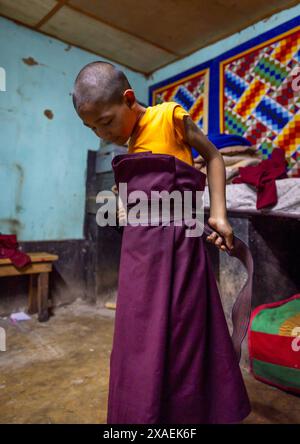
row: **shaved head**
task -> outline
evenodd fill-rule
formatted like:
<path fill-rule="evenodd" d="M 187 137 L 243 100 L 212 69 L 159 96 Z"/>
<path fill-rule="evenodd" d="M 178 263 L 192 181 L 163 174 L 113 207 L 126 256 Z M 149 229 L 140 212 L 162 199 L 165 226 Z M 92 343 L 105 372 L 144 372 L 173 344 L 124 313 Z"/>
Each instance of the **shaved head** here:
<path fill-rule="evenodd" d="M 120 103 L 122 100 L 124 91 L 131 88 L 127 78 L 124 73 L 113 65 L 107 62 L 97 61 L 89 64 L 82 68 L 75 81 L 73 96 L 73 103 L 77 112 L 84 103 L 93 103 L 100 102 L 106 104 Z"/>

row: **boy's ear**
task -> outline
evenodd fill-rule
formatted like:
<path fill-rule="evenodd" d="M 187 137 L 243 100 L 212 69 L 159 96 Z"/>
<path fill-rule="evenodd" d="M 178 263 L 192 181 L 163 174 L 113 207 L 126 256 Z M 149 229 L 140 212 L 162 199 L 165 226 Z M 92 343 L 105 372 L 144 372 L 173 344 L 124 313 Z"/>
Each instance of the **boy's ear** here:
<path fill-rule="evenodd" d="M 132 89 L 126 89 L 123 94 L 124 100 L 128 107 L 131 108 L 135 102 L 136 100 L 134 92 Z"/>

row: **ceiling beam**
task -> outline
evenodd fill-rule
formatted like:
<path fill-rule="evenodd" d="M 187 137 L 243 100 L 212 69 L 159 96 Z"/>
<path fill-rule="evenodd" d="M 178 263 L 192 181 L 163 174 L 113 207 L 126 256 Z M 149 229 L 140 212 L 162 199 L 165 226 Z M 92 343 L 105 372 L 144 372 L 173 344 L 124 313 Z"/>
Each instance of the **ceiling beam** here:
<path fill-rule="evenodd" d="M 140 40 L 141 41 L 151 45 L 156 48 L 161 50 L 178 58 L 179 54 L 176 53 L 164 47 L 163 47 L 152 41 L 140 36 L 140 35 L 130 32 L 129 31 L 118 26 L 106 20 L 101 19 L 96 15 L 82 9 L 80 7 L 69 4 L 68 3 L 67 7 L 82 14 L 108 26 L 112 28 L 134 37 Z"/>
<path fill-rule="evenodd" d="M 68 3 L 69 0 L 58 0 L 57 4 L 32 28 L 37 29 L 38 29 L 48 21 L 53 16 L 64 6 Z"/>

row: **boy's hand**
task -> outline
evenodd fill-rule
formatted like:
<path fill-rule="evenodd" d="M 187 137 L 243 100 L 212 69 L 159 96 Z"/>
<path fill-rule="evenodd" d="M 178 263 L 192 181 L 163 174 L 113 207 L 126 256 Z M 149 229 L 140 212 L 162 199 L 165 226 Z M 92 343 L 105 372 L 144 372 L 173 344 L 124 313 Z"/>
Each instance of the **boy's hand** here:
<path fill-rule="evenodd" d="M 231 226 L 229 223 L 227 218 L 223 218 L 209 217 L 208 222 L 209 226 L 215 231 L 208 236 L 207 237 L 207 241 L 213 244 L 217 247 L 223 251 L 226 251 L 226 246 L 230 250 L 234 249 L 233 240 L 233 231 Z"/>
<path fill-rule="evenodd" d="M 121 208 L 117 209 L 117 216 L 118 222 L 119 224 L 125 222 L 127 219 L 127 215 L 125 209 L 123 207 L 119 207 Z"/>
<path fill-rule="evenodd" d="M 118 206 L 116 214 L 118 225 L 121 223 L 125 222 L 127 218 L 127 215 L 125 210 L 120 200 L 118 200 L 119 205 Z M 118 189 L 116 185 L 117 184 L 114 184 L 111 189 L 116 196 L 118 196 Z"/>

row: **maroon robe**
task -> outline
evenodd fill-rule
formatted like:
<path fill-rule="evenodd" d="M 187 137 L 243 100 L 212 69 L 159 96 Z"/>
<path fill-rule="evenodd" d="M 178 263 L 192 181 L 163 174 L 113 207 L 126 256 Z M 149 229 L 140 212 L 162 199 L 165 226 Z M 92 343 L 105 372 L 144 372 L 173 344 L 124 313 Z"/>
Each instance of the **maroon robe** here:
<path fill-rule="evenodd" d="M 209 424 L 239 422 L 250 413 L 250 405 L 235 351 L 225 318 L 215 278 L 205 245 L 205 236 L 189 237 L 185 235 L 186 225 L 178 226 L 171 222 L 169 226 L 124 226 L 119 272 L 118 291 L 113 344 L 110 360 L 110 371 L 107 424 Z M 161 191 L 184 190 L 205 190 L 205 175 L 174 156 L 144 152 L 142 153 L 117 155 L 112 162 L 117 188 L 120 182 L 127 182 L 128 192 L 141 189 L 150 197 L 151 190 Z"/>

